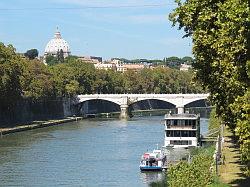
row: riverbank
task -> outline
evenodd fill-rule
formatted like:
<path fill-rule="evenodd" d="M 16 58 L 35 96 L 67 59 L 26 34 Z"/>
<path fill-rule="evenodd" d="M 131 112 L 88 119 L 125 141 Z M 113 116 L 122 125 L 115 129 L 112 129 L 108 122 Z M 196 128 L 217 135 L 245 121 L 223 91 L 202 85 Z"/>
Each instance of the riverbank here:
<path fill-rule="evenodd" d="M 219 168 L 219 177 L 221 181 L 232 186 L 236 186 L 245 187 L 249 186 L 250 182 L 250 178 L 245 176 L 243 173 L 244 166 L 241 162 L 240 158 L 241 156 L 239 148 L 238 142 L 233 135 L 233 133 L 227 128 L 226 127 L 224 134 L 224 142 L 222 151 L 222 155 L 224 159 L 224 164 L 220 165 Z"/>
<path fill-rule="evenodd" d="M 23 131 L 32 130 L 34 129 L 48 127 L 58 125 L 69 122 L 81 120 L 84 118 L 82 117 L 66 117 L 68 118 L 59 119 L 44 121 L 35 121 L 32 123 L 27 125 L 23 125 L 10 128 L 0 128 L 0 136 L 6 135 L 9 134 Z"/>

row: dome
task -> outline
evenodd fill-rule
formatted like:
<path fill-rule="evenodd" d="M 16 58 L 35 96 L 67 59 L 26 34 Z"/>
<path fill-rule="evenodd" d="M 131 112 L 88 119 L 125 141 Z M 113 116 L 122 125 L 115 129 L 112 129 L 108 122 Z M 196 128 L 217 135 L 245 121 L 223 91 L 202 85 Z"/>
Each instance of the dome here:
<path fill-rule="evenodd" d="M 64 55 L 64 57 L 65 57 L 69 56 L 70 52 L 70 48 L 67 42 L 63 39 L 62 40 L 61 33 L 57 30 L 55 33 L 54 38 L 49 41 L 46 46 L 45 51 L 45 56 L 50 55 L 55 55 L 53 56 L 57 55 L 58 52 L 62 50 Z"/>

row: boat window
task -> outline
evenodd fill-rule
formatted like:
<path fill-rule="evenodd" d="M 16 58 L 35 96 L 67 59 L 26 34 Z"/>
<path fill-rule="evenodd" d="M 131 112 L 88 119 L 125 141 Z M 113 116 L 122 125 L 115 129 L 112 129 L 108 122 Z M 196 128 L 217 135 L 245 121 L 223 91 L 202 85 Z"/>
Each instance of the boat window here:
<path fill-rule="evenodd" d="M 177 145 L 188 145 L 189 142 L 188 141 L 178 140 L 172 140 L 171 139 L 170 144 Z"/>
<path fill-rule="evenodd" d="M 174 135 L 173 131 L 166 131 L 166 137 L 173 137 L 173 133 Z"/>
<path fill-rule="evenodd" d="M 189 126 L 189 120 L 185 120 L 185 126 Z"/>
<path fill-rule="evenodd" d="M 180 131 L 174 131 L 174 137 L 180 137 L 181 136 Z"/>
<path fill-rule="evenodd" d="M 177 126 L 178 121 L 176 120 L 174 120 L 174 126 Z"/>
<path fill-rule="evenodd" d="M 190 137 L 196 137 L 196 132 L 194 131 L 190 131 Z"/>
<path fill-rule="evenodd" d="M 189 135 L 188 131 L 182 131 L 181 134 L 182 137 L 189 137 Z"/>
<path fill-rule="evenodd" d="M 171 120 L 166 120 L 166 125 L 171 125 Z"/>
<path fill-rule="evenodd" d="M 196 128 L 196 120 L 192 120 L 192 128 Z"/>
<path fill-rule="evenodd" d="M 172 137 L 170 135 L 170 131 L 166 131 L 166 137 Z"/>

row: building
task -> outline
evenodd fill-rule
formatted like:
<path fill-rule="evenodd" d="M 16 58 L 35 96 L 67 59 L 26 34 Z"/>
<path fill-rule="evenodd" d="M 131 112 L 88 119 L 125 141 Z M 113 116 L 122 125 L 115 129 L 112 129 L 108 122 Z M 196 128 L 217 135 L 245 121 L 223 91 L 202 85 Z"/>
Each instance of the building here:
<path fill-rule="evenodd" d="M 145 65 L 144 67 L 144 64 L 123 64 L 124 69 L 125 71 L 129 70 L 137 72 L 142 71 L 140 70 L 144 69 Z"/>
<path fill-rule="evenodd" d="M 122 65 L 124 65 L 122 61 L 118 59 L 114 59 L 116 58 L 112 59 L 111 59 L 110 63 L 115 65 L 116 69 L 116 71 L 121 72 L 125 72 L 126 70 L 126 68 Z"/>
<path fill-rule="evenodd" d="M 180 71 L 187 71 L 193 67 L 190 65 L 185 64 L 181 64 L 180 69 Z"/>
<path fill-rule="evenodd" d="M 94 65 L 96 69 L 100 69 L 109 70 L 109 69 L 116 70 L 116 65 L 111 63 L 96 63 L 98 64 L 94 64 Z"/>
<path fill-rule="evenodd" d="M 58 27 L 57 30 L 54 35 L 54 38 L 49 41 L 46 46 L 44 54 L 44 58 L 49 55 L 56 56 L 60 53 L 63 53 L 63 56 L 64 58 L 69 56 L 71 52 L 70 53 L 70 48 L 67 42 L 62 38 L 61 34 L 58 30 Z"/>
<path fill-rule="evenodd" d="M 79 56 L 78 59 L 80 59 L 80 60 L 95 64 L 100 63 L 102 63 L 102 57 L 90 56 Z"/>

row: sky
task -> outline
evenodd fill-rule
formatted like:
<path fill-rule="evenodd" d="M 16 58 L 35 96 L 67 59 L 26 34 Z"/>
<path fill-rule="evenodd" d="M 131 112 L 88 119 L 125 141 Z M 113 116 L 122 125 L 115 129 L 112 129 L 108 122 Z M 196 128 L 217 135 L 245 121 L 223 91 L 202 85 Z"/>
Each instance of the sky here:
<path fill-rule="evenodd" d="M 57 27 L 61 33 L 62 37 L 67 41 L 70 46 L 72 55 L 87 56 L 100 56 L 106 59 L 117 57 L 131 59 L 145 58 L 150 59 L 162 59 L 165 57 L 175 56 L 179 57 L 192 56 L 192 41 L 188 38 L 182 38 L 184 32 L 176 27 L 172 27 L 172 23 L 168 19 L 168 15 L 176 6 L 173 0 L 128 0 L 124 1 L 120 0 L 0 0 L 0 42 L 7 44 L 11 44 L 16 48 L 17 52 L 25 52 L 30 49 L 38 49 L 39 55 L 43 55 L 45 47 L 49 40 L 53 38 Z"/>

